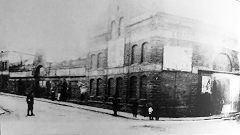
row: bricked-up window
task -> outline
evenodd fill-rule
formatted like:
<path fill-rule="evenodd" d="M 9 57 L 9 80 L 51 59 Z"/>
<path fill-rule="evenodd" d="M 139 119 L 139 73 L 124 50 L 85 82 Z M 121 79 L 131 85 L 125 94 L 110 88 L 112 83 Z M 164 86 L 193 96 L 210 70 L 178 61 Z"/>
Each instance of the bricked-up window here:
<path fill-rule="evenodd" d="M 115 95 L 118 97 L 122 96 L 123 80 L 123 79 L 119 77 L 119 78 L 116 79 L 116 91 Z"/>
<path fill-rule="evenodd" d="M 92 54 L 91 56 L 91 60 L 90 65 L 92 70 L 95 66 L 95 61 L 96 57 L 95 54 Z"/>
<path fill-rule="evenodd" d="M 114 21 L 112 21 L 111 24 L 111 38 L 114 39 L 116 38 L 117 34 L 116 22 Z"/>
<path fill-rule="evenodd" d="M 137 45 L 133 45 L 132 47 L 131 56 L 131 64 L 138 63 L 137 58 Z"/>
<path fill-rule="evenodd" d="M 102 83 L 101 85 L 102 81 L 102 79 L 100 78 L 98 79 L 97 80 L 97 85 L 96 92 L 96 96 L 99 96 L 100 95 L 101 87 Z"/>
<path fill-rule="evenodd" d="M 111 78 L 108 80 L 108 94 L 107 92 L 108 96 L 113 96 L 114 94 L 114 80 L 115 79 Z"/>
<path fill-rule="evenodd" d="M 123 17 L 121 17 L 119 21 L 118 34 L 120 37 L 122 35 L 124 30 Z"/>
<path fill-rule="evenodd" d="M 94 79 L 91 79 L 90 82 L 90 95 L 93 95 L 93 90 L 94 92 L 93 88 L 94 90 Z"/>
<path fill-rule="evenodd" d="M 213 69 L 215 70 L 224 71 L 231 72 L 232 70 L 232 63 L 230 58 L 227 54 L 221 53 L 219 54 L 218 54 L 216 58 L 214 60 L 213 65 Z"/>
<path fill-rule="evenodd" d="M 146 42 L 145 41 L 142 45 L 141 50 L 141 62 L 146 62 L 147 60 L 147 47 L 148 43 Z"/>
<path fill-rule="evenodd" d="M 129 98 L 136 98 L 137 96 L 137 77 L 134 76 L 130 78 L 130 87 L 129 94 Z"/>
<path fill-rule="evenodd" d="M 146 99 L 147 97 L 147 76 L 143 75 L 145 76 L 141 76 L 140 81 L 140 98 L 142 99 Z"/>
<path fill-rule="evenodd" d="M 97 68 L 103 68 L 104 61 L 103 54 L 104 53 L 99 53 L 97 57 Z"/>

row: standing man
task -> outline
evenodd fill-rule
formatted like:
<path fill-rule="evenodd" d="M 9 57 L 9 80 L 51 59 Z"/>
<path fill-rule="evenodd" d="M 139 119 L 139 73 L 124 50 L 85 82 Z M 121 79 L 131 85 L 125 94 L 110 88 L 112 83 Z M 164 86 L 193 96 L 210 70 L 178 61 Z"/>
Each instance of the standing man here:
<path fill-rule="evenodd" d="M 132 107 L 132 111 L 133 117 L 137 118 L 138 108 L 138 102 L 136 98 L 133 102 Z"/>
<path fill-rule="evenodd" d="M 33 114 L 33 110 L 34 98 L 33 91 L 29 92 L 29 94 L 27 95 L 27 99 L 26 99 L 28 106 L 27 112 L 27 116 L 36 116 Z"/>
<path fill-rule="evenodd" d="M 114 116 L 117 116 L 118 106 L 118 100 L 115 96 L 112 102 L 114 103 L 112 103 L 113 107 Z"/>
<path fill-rule="evenodd" d="M 61 95 L 61 99 L 62 101 L 66 101 L 67 95 L 67 83 L 65 78 L 63 81 Z"/>

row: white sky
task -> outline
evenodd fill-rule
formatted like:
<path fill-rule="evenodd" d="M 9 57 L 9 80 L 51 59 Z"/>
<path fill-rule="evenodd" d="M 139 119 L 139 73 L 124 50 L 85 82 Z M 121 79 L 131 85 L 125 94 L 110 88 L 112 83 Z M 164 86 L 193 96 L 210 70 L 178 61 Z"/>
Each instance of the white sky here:
<path fill-rule="evenodd" d="M 48 61 L 60 61 L 60 60 L 76 58 L 89 51 L 86 42 L 86 38 L 91 34 L 92 28 L 98 24 L 105 25 L 102 18 L 106 18 L 106 10 L 110 1 L 111 0 L 0 0 L 0 48 L 5 47 L 11 50 L 26 52 L 34 54 L 36 50 L 40 49 L 44 50 Z M 233 32 L 240 33 L 240 2 L 233 0 L 125 0 L 125 1 L 136 4 L 136 6 L 145 10 L 155 10 L 164 11 L 173 14 L 196 19 L 220 26 Z"/>

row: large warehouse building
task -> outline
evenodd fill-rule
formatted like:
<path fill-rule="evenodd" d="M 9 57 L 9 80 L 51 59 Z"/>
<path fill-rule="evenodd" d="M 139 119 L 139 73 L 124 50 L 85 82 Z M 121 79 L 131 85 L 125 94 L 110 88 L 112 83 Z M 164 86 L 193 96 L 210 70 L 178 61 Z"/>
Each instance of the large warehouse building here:
<path fill-rule="evenodd" d="M 237 49 L 238 42 L 236 38 L 222 30 L 203 22 L 191 19 L 160 12 L 133 16 L 134 12 L 132 13 L 129 9 L 121 8 L 121 2 L 114 1 L 111 6 L 106 29 L 104 33 L 99 35 L 92 39 L 91 46 L 102 46 L 102 50 L 91 51 L 88 56 L 89 63 L 88 69 L 90 100 L 107 101 L 116 96 L 124 103 L 130 103 L 137 98 L 140 104 L 145 104 L 145 102 L 152 103 L 158 111 L 158 115 L 165 116 L 208 115 L 236 111 L 240 87 L 235 81 L 239 81 L 239 53 Z"/>
<path fill-rule="evenodd" d="M 175 117 L 182 116 L 190 116 L 209 115 L 234 112 L 238 111 L 239 107 L 239 89 L 240 91 L 239 63 L 238 40 L 232 35 L 216 27 L 200 21 L 184 17 L 174 15 L 162 12 L 154 12 L 138 15 L 131 5 L 123 6 L 121 1 L 113 1 L 109 7 L 108 16 L 105 21 L 104 28 L 98 31 L 98 35 L 90 39 L 89 46 L 93 48 L 88 54 L 86 59 L 79 59 L 79 64 L 72 64 L 52 67 L 45 64 L 45 74 L 42 74 L 42 81 L 47 80 L 58 80 L 66 78 L 70 85 L 77 84 L 78 80 L 83 81 L 87 88 L 88 102 L 98 104 L 98 106 L 109 106 L 113 98 L 118 98 L 121 103 L 121 110 L 125 111 L 129 111 L 132 101 L 137 100 L 140 106 L 139 113 L 145 104 L 152 104 L 155 111 L 155 115 L 162 116 L 171 116 Z M 9 73 L 10 80 L 17 81 L 22 78 L 26 80 L 32 78 L 32 73 L 27 77 L 22 74 L 13 74 Z M 78 99 L 79 92 L 74 92 L 72 98 Z"/>

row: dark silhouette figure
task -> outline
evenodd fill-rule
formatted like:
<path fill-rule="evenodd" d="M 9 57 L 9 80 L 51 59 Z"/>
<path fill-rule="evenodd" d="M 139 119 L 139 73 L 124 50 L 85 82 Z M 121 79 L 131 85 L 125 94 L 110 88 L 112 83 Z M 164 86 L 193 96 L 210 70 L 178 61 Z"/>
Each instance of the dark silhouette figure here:
<path fill-rule="evenodd" d="M 69 83 L 68 90 L 67 95 L 68 93 L 68 100 L 70 100 L 72 96 L 72 90 L 71 83 Z"/>
<path fill-rule="evenodd" d="M 112 102 L 112 105 L 114 114 L 112 115 L 117 116 L 118 106 L 118 99 L 116 98 L 114 98 Z"/>
<path fill-rule="evenodd" d="M 144 103 L 142 107 L 142 114 L 144 117 L 148 116 L 148 108 L 146 103 Z"/>
<path fill-rule="evenodd" d="M 159 106 L 155 104 L 153 107 L 153 111 L 154 109 L 153 114 L 153 115 L 155 118 L 155 120 L 159 120 L 159 116 L 160 118 L 159 114 L 160 110 Z"/>
<path fill-rule="evenodd" d="M 62 85 L 62 89 L 60 99 L 62 101 L 66 101 L 67 97 L 67 83 L 65 79 L 64 80 Z"/>
<path fill-rule="evenodd" d="M 51 93 L 51 100 L 54 101 L 55 99 L 55 92 L 52 88 Z"/>
<path fill-rule="evenodd" d="M 34 116 L 33 110 L 34 98 L 33 91 L 31 91 L 27 96 L 26 101 L 28 105 L 27 114 L 27 116 Z"/>
<path fill-rule="evenodd" d="M 137 118 L 135 117 L 137 117 L 138 109 L 138 101 L 136 100 L 134 100 L 132 106 L 132 111 L 133 117 Z"/>

